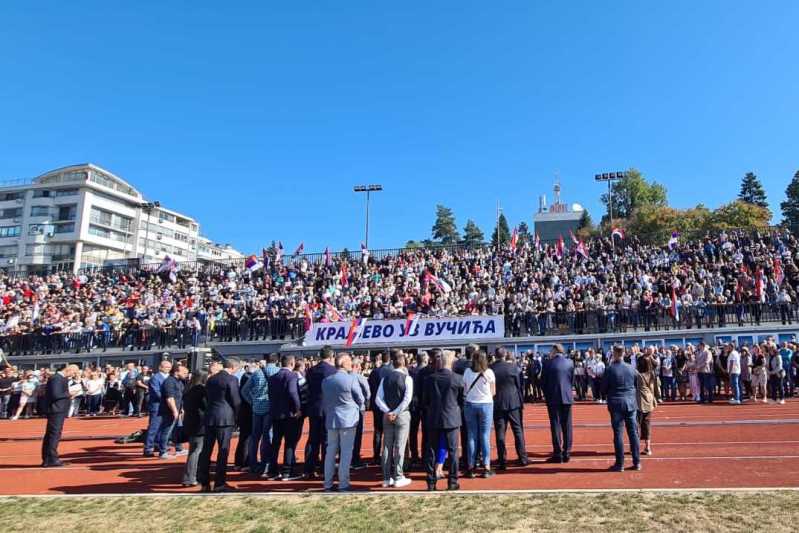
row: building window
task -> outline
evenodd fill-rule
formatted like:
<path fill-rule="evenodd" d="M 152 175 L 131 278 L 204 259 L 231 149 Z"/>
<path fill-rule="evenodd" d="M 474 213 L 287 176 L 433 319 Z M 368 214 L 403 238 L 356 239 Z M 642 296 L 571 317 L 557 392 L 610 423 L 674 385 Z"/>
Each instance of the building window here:
<path fill-rule="evenodd" d="M 31 209 L 31 216 L 49 216 L 50 212 L 50 208 L 47 206 L 32 206 Z"/>
<path fill-rule="evenodd" d="M 18 237 L 20 234 L 21 226 L 17 225 L 18 226 L 10 226 L 0 227 L 0 238 L 11 237 Z"/>
<path fill-rule="evenodd" d="M 71 204 L 69 205 L 59 206 L 58 211 L 57 220 L 75 220 L 77 213 L 77 204 Z"/>
<path fill-rule="evenodd" d="M 58 234 L 69 233 L 74 232 L 75 228 L 75 223 L 65 223 L 63 224 L 56 224 L 54 227 L 54 233 Z"/>
<path fill-rule="evenodd" d="M 7 208 L 0 211 L 0 218 L 16 218 L 22 216 L 22 208 Z"/>
<path fill-rule="evenodd" d="M 23 198 L 23 193 L 21 192 L 10 192 L 12 193 L 8 193 L 0 194 L 0 201 L 11 201 L 21 199 Z"/>
<path fill-rule="evenodd" d="M 10 246 L 0 246 L 0 259 L 14 258 L 17 257 L 18 252 L 18 248 L 15 244 Z"/>
<path fill-rule="evenodd" d="M 33 198 L 46 198 L 51 196 L 51 191 L 49 190 L 37 189 L 33 191 Z"/>
<path fill-rule="evenodd" d="M 29 224 L 29 230 L 28 235 L 34 236 L 35 235 L 39 235 L 48 234 L 53 232 L 53 224 Z"/>
<path fill-rule="evenodd" d="M 77 195 L 80 191 L 77 189 L 61 189 L 55 191 L 55 197 L 64 197 Z"/>

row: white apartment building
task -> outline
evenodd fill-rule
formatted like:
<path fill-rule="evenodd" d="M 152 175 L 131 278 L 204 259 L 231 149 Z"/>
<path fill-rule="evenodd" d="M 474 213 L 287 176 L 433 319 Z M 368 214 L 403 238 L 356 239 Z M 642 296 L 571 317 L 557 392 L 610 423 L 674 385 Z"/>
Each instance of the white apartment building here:
<path fill-rule="evenodd" d="M 227 245 L 219 245 L 200 235 L 198 222 L 190 217 L 146 200 L 142 194 L 121 178 L 93 164 L 80 164 L 53 170 L 26 182 L 0 183 L 0 268 L 7 271 L 40 272 L 120 265 L 139 260 L 144 263 L 158 263 L 167 255 L 179 262 L 192 261 L 218 261 L 243 258 L 242 254 Z"/>

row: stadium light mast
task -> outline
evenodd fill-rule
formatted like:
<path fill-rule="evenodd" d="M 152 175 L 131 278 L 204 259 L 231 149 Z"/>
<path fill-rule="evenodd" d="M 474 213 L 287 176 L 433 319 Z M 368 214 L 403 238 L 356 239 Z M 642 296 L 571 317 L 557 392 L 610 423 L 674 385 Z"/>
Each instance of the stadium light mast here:
<path fill-rule="evenodd" d="M 354 192 L 366 192 L 366 210 L 365 233 L 365 240 L 364 245 L 368 250 L 369 244 L 368 245 L 369 230 L 369 218 L 370 196 L 371 192 L 378 192 L 383 190 L 383 186 L 379 184 L 372 184 L 368 185 L 357 185 L 352 188 Z"/>
<path fill-rule="evenodd" d="M 613 182 L 623 179 L 627 172 L 608 172 L 608 173 L 595 174 L 595 180 L 599 182 L 607 182 L 608 186 L 608 205 L 609 225 L 612 233 L 613 227 L 612 186 Z M 611 232 L 611 240 L 612 248 L 615 248 L 615 243 Z"/>
<path fill-rule="evenodd" d="M 154 210 L 160 207 L 160 202 L 157 201 L 153 202 L 148 202 L 142 203 L 138 206 L 147 214 L 146 224 L 147 224 L 146 228 L 145 241 L 142 259 L 146 261 L 146 255 L 149 241 L 150 218 L 153 211 Z"/>

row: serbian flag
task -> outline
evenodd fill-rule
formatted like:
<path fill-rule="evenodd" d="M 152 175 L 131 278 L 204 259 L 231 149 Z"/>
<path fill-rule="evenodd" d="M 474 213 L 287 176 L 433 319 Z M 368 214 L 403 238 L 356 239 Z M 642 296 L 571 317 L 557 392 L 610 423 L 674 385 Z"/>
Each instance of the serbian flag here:
<path fill-rule="evenodd" d="M 672 232 L 671 237 L 668 242 L 668 247 L 671 251 L 672 250 L 678 245 L 679 241 L 679 233 L 677 232 Z"/>
<path fill-rule="evenodd" d="M 541 250 L 541 245 L 540 236 L 537 234 L 535 234 L 535 239 L 534 241 L 536 250 L 539 251 Z"/>
<path fill-rule="evenodd" d="M 368 263 L 369 255 L 369 251 L 364 243 L 361 243 L 361 257 L 364 264 Z"/>
<path fill-rule="evenodd" d="M 157 270 L 157 273 L 161 274 L 168 273 L 168 278 L 172 283 L 176 283 L 177 262 L 168 255 L 166 255 L 161 264 Z"/>
<path fill-rule="evenodd" d="M 359 319 L 354 319 L 351 323 L 347 337 L 346 343 L 346 347 L 351 347 L 354 342 L 361 334 L 367 322 L 367 318 L 361 318 Z"/>
<path fill-rule="evenodd" d="M 294 253 L 294 256 L 298 256 L 304 252 L 304 244 L 305 243 L 301 242 L 296 249 Z"/>
<path fill-rule="evenodd" d="M 419 319 L 417 313 L 409 312 L 407 316 L 405 327 L 405 331 L 404 336 L 408 336 L 416 329 Z"/>
<path fill-rule="evenodd" d="M 618 228 L 613 228 L 612 231 L 611 236 L 614 237 L 618 237 L 622 241 L 625 237 L 624 230 L 621 228 L 616 227 Z"/>
<path fill-rule="evenodd" d="M 762 272 L 760 268 L 758 267 L 755 273 L 755 294 L 758 300 L 762 300 L 763 290 L 763 285 Z"/>
<path fill-rule="evenodd" d="M 330 267 L 332 263 L 332 259 L 329 247 L 326 247 L 324 253 L 324 263 L 326 267 Z"/>
<path fill-rule="evenodd" d="M 583 258 L 588 259 L 588 254 L 584 244 L 582 241 L 579 241 L 576 246 L 575 249 L 576 253 L 582 256 Z"/>
<path fill-rule="evenodd" d="M 250 255 L 245 261 L 245 268 L 251 273 L 253 273 L 264 267 L 262 262 L 258 260 L 255 255 Z"/>
<path fill-rule="evenodd" d="M 282 243 L 282 241 L 278 241 L 278 243 L 275 252 L 275 261 L 277 265 L 280 265 L 282 260 L 284 249 Z"/>
<path fill-rule="evenodd" d="M 443 280 L 440 279 L 432 274 L 428 270 L 425 277 L 427 281 L 432 282 L 441 292 L 448 293 L 452 291 L 451 286 Z"/>
<path fill-rule="evenodd" d="M 340 281 L 342 286 L 347 286 L 348 284 L 348 265 L 345 261 L 341 266 L 340 277 Z"/>
<path fill-rule="evenodd" d="M 672 285 L 671 292 L 671 300 L 670 313 L 675 321 L 679 321 L 680 317 L 679 316 L 679 310 L 677 305 L 677 301 L 676 290 L 674 285 Z"/>
<path fill-rule="evenodd" d="M 270 263 L 268 252 L 267 248 L 262 248 L 262 259 L 263 267 L 265 271 L 269 269 Z"/>
<path fill-rule="evenodd" d="M 570 238 L 572 242 L 572 244 L 577 245 L 579 244 L 579 241 L 570 228 L 569 232 Z"/>
<path fill-rule="evenodd" d="M 518 241 L 518 232 L 517 228 L 514 228 L 510 242 L 510 249 L 515 253 L 517 247 Z"/>
<path fill-rule="evenodd" d="M 304 308 L 304 320 L 305 330 L 308 331 L 312 328 L 313 324 L 313 313 L 310 305 L 306 304 Z"/>
<path fill-rule="evenodd" d="M 555 252 L 558 259 L 562 259 L 564 252 L 564 240 L 562 235 L 560 235 L 558 241 L 556 245 Z"/>

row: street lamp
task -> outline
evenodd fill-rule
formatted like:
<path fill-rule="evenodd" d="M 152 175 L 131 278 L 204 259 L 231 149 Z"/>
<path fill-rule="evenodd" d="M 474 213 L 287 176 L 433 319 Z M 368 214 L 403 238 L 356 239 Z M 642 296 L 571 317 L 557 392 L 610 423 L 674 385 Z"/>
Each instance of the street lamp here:
<path fill-rule="evenodd" d="M 613 213 L 612 206 L 612 182 L 623 179 L 627 172 L 608 172 L 610 173 L 595 174 L 595 180 L 599 182 L 607 181 L 608 187 L 608 199 L 609 221 L 612 230 Z"/>
<path fill-rule="evenodd" d="M 139 207 L 147 214 L 146 227 L 146 231 L 144 248 L 143 253 L 143 260 L 146 260 L 146 256 L 149 239 L 150 220 L 150 216 L 153 210 L 160 207 L 160 202 L 157 201 L 153 202 L 147 202 L 139 204 Z"/>
<path fill-rule="evenodd" d="M 368 250 L 369 222 L 369 216 L 370 194 L 371 192 L 375 192 L 382 191 L 383 189 L 382 185 L 376 184 L 372 184 L 368 185 L 357 185 L 352 188 L 354 192 L 366 192 L 366 218 L 365 241 L 364 245 Z"/>

